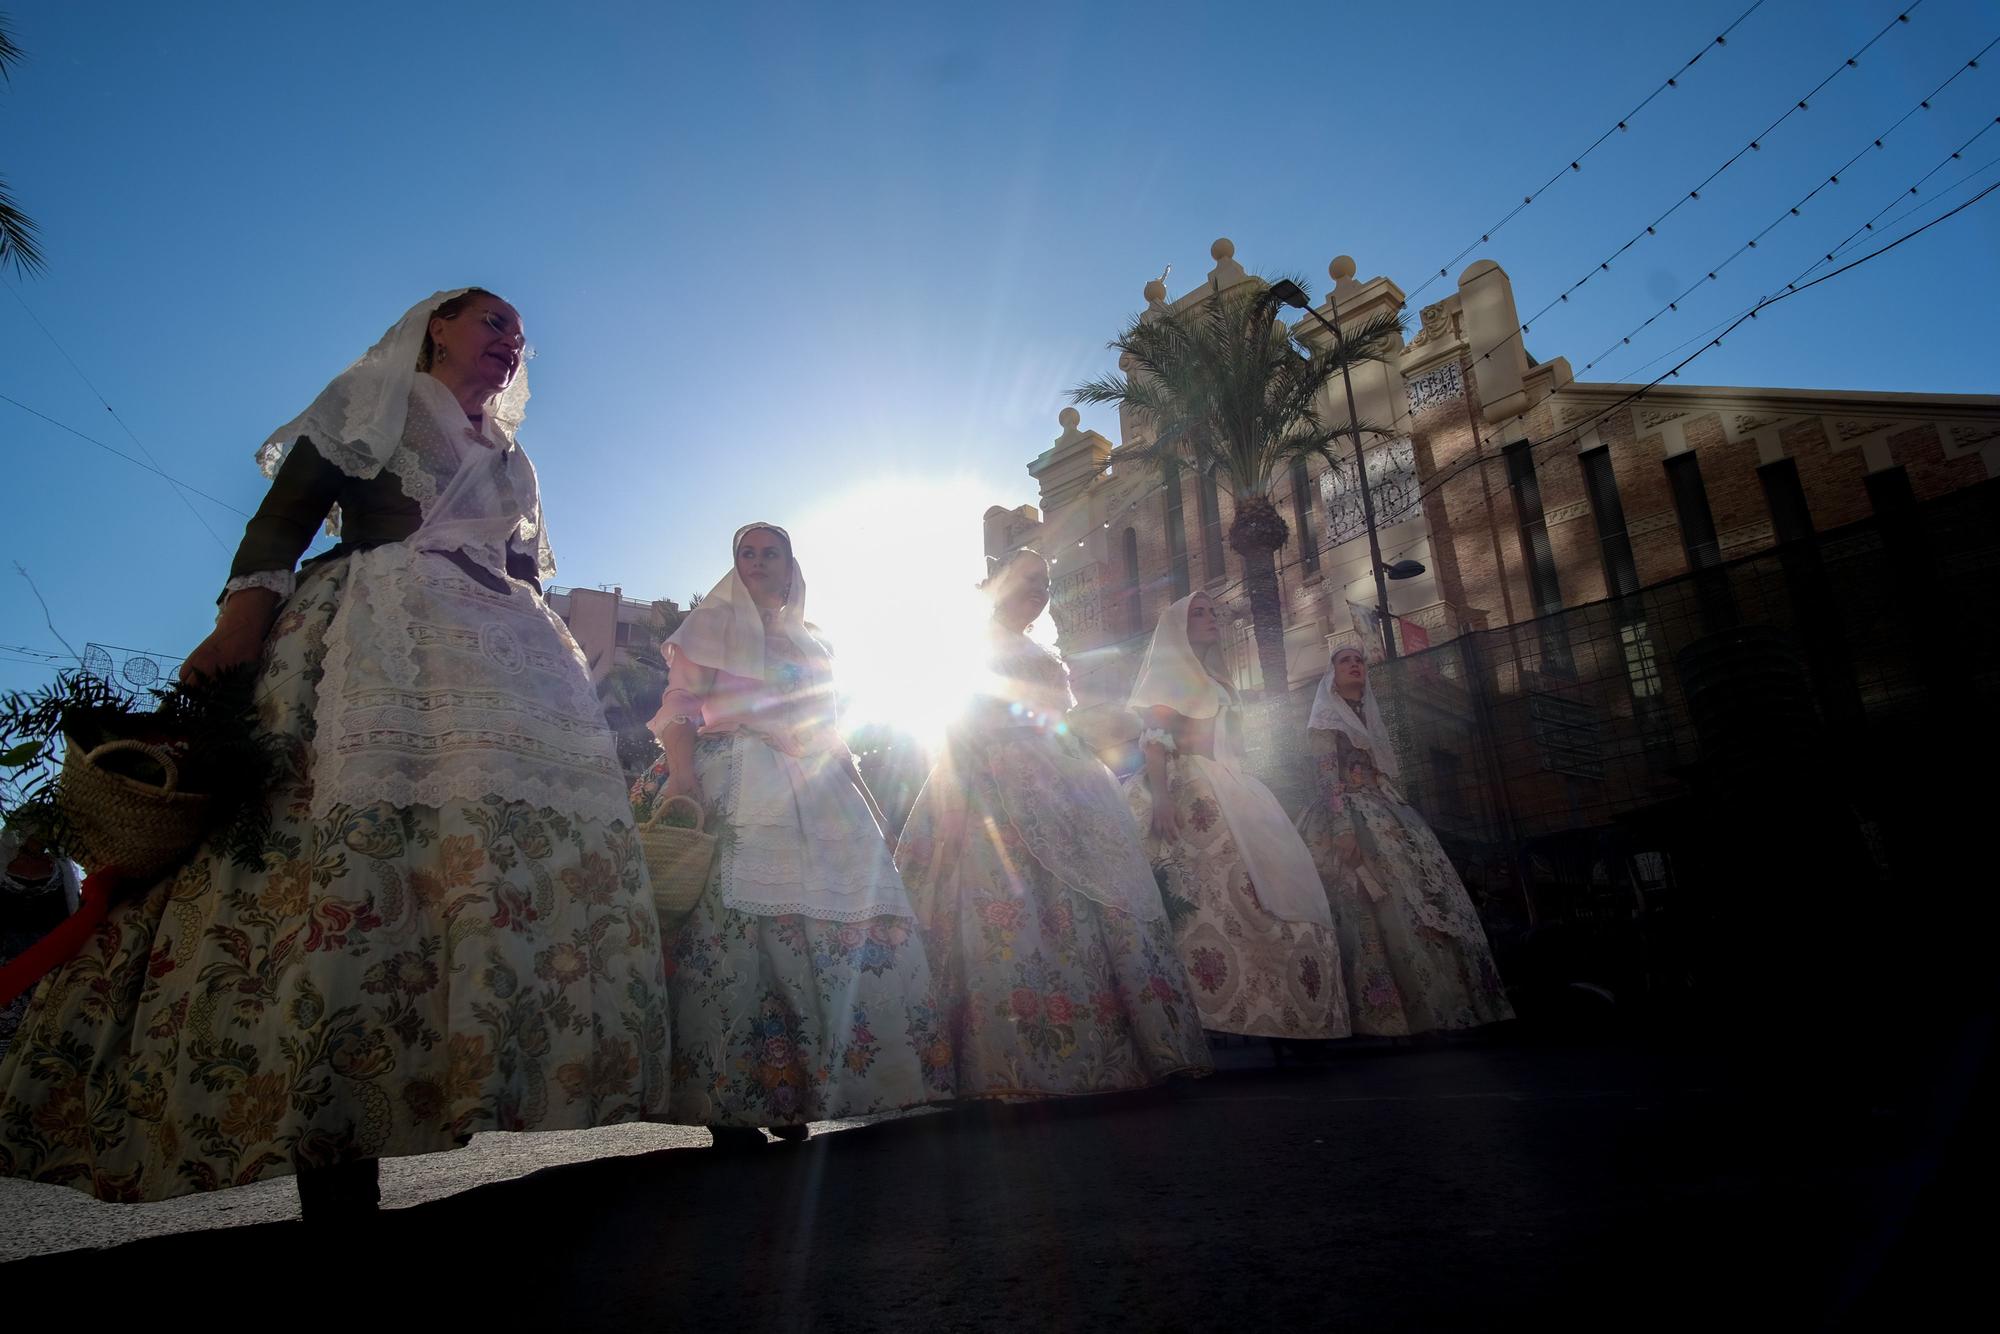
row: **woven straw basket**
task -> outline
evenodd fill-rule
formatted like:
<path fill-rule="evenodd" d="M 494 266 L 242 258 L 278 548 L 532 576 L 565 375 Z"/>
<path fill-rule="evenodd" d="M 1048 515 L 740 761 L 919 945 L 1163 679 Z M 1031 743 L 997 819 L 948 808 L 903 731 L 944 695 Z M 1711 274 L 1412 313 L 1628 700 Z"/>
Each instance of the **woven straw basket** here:
<path fill-rule="evenodd" d="M 718 845 L 717 837 L 704 832 L 705 816 L 699 804 L 687 796 L 676 796 L 661 803 L 637 832 L 649 874 L 657 910 L 663 918 L 680 916 L 690 911 L 703 893 Z M 682 802 L 694 812 L 695 825 L 692 829 L 668 826 L 662 822 L 668 810 Z"/>
<path fill-rule="evenodd" d="M 89 750 L 68 737 L 57 799 L 74 835 L 72 852 L 91 872 L 113 867 L 136 879 L 151 881 L 182 862 L 199 844 L 208 827 L 209 795 L 176 791 L 180 772 L 173 758 L 164 748 L 129 739 L 112 740 Z M 101 767 L 100 758 L 122 750 L 150 754 L 165 770 L 164 785 L 146 784 Z"/>

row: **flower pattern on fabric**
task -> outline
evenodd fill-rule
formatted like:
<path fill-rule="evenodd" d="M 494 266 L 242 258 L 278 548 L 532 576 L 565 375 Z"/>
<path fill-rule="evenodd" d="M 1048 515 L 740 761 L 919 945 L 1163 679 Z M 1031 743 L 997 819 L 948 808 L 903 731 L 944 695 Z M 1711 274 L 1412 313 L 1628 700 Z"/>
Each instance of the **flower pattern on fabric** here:
<path fill-rule="evenodd" d="M 694 1125 L 777 1126 L 885 1112 L 951 1097 L 951 1049 L 919 934 L 907 918 L 881 917 L 855 922 L 824 921 L 797 914 L 767 916 L 737 911 L 724 904 L 723 858 L 718 857 L 700 899 L 684 917 L 667 924 L 664 945 L 674 1036 L 671 1119 Z M 706 828 L 731 838 L 731 747 L 767 744 L 746 733 L 700 736 L 695 747 L 697 776 L 706 806 Z M 649 808 L 668 778 L 664 758 L 633 785 L 632 800 Z"/>
<path fill-rule="evenodd" d="M 1044 863 L 1011 818 L 1003 781 L 1033 781 L 1042 766 L 943 762 L 932 772 L 903 831 L 896 858 L 913 898 L 941 994 L 947 998 L 960 1097 L 1013 1098 L 1103 1092 L 1148 1086 L 1174 1074 L 1203 1074 L 1212 1067 L 1200 1020 L 1164 914 L 1137 915 L 1075 892 Z M 1136 854 L 1138 831 L 1121 817 L 1123 846 L 1100 858 L 1081 846 L 1065 868 L 1092 880 L 1124 874 L 1123 861 Z M 1044 765 L 1098 765 L 1094 758 L 1056 737 L 1016 735 L 1004 741 L 1009 750 L 1038 744 L 1049 749 Z"/>
<path fill-rule="evenodd" d="M 657 922 L 630 827 L 492 798 L 433 807 L 337 806 L 322 821 L 309 818 L 311 729 L 324 637 L 343 593 L 349 562 L 336 560 L 307 574 L 274 628 L 263 661 L 262 723 L 287 744 L 290 768 L 273 790 L 260 868 L 245 871 L 223 853 L 204 850 L 178 872 L 116 907 L 84 952 L 44 980 L 0 1072 L 0 1173 L 73 1186 L 109 1200 L 156 1200 L 350 1160 L 447 1150 L 482 1130 L 572 1129 L 637 1119 L 667 1110 L 668 1026 Z"/>
<path fill-rule="evenodd" d="M 1429 826 L 1376 771 L 1366 750 L 1355 748 L 1344 733 L 1315 730 L 1310 733 L 1317 758 L 1318 798 L 1298 824 L 1328 892 L 1356 1033 L 1397 1036 L 1429 1031 L 1468 1028 L 1513 1018 L 1480 918 L 1461 880 Z M 1343 833 L 1353 834 L 1360 857 L 1358 867 L 1343 859 L 1335 841 Z"/>
<path fill-rule="evenodd" d="M 1279 1038 L 1342 1038 L 1350 1034 L 1345 990 L 1338 983 L 1341 963 L 1333 933 L 1312 922 L 1280 920 L 1262 907 L 1218 802 L 1197 765 L 1169 757 L 1169 795 L 1178 815 L 1180 834 L 1165 845 L 1148 833 L 1144 844 L 1155 867 L 1162 871 L 1178 952 L 1185 965 L 1203 1026 L 1211 1031 Z M 1127 781 L 1126 796 L 1139 828 L 1150 830 L 1152 796 L 1143 772 Z"/>

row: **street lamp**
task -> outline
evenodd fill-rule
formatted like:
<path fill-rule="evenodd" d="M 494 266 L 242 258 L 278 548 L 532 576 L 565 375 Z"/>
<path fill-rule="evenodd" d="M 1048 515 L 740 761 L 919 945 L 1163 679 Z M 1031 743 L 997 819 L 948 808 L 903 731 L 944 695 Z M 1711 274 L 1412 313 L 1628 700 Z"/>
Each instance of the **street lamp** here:
<path fill-rule="evenodd" d="M 1392 572 L 1383 565 L 1348 362 L 1343 358 L 1341 370 L 1350 419 L 1359 485 L 1378 599 L 1378 607 L 1383 632 L 1385 659 L 1397 657 L 1393 617 L 1390 610 L 1386 578 L 1406 578 L 1424 572 L 1420 563 L 1400 560 L 1395 568 L 1416 567 L 1401 573 Z M 1282 305 L 1304 310 L 1334 335 L 1337 350 L 1344 350 L 1344 339 L 1338 323 L 1337 303 L 1333 291 L 1328 292 L 1330 319 L 1313 308 L 1305 292 L 1292 280 L 1280 279 L 1269 288 L 1270 296 Z"/>

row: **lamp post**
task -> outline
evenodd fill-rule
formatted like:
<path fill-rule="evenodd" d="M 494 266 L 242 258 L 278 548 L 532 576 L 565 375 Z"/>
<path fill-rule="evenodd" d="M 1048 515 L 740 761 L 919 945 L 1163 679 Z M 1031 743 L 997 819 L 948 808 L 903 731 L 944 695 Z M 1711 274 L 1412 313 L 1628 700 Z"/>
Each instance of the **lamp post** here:
<path fill-rule="evenodd" d="M 1343 358 L 1341 369 L 1350 421 L 1360 491 L 1382 626 L 1385 658 L 1394 659 L 1397 655 L 1394 619 L 1390 609 L 1387 588 L 1388 571 L 1383 564 L 1348 362 Z M 1314 309 L 1302 288 L 1293 280 L 1281 279 L 1269 287 L 1271 297 L 1282 305 L 1302 309 L 1334 334 L 1336 350 L 1344 350 L 1344 339 L 1338 323 L 1337 301 L 1332 290 L 1327 294 L 1331 320 Z M 1399 568 L 1416 562 L 1398 562 Z M 1423 572 L 1420 565 L 1414 573 Z"/>

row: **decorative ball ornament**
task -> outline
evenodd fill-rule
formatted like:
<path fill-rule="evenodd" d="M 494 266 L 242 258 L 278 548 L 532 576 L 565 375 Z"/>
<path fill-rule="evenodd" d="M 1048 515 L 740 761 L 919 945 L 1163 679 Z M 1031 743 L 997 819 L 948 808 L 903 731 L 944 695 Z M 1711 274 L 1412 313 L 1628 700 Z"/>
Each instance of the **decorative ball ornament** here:
<path fill-rule="evenodd" d="M 1080 423 L 1080 413 L 1074 406 L 1063 408 L 1059 414 L 1059 422 L 1065 431 L 1072 431 L 1077 429 Z"/>
<path fill-rule="evenodd" d="M 1233 258 L 1235 254 L 1235 246 L 1228 237 L 1219 238 L 1212 243 L 1210 252 L 1213 259 L 1220 262 Z"/>
<path fill-rule="evenodd" d="M 1163 280 L 1155 278 L 1145 285 L 1143 292 L 1144 299 L 1150 304 L 1165 302 L 1167 295 L 1167 289 Z"/>
<path fill-rule="evenodd" d="M 1328 266 L 1329 276 L 1337 283 L 1352 280 L 1357 272 L 1356 264 L 1351 256 L 1341 255 L 1334 258 Z"/>

